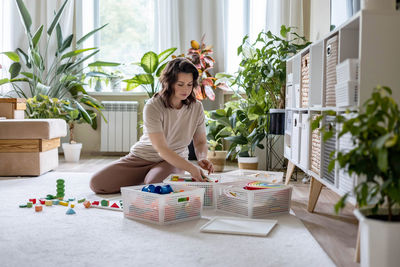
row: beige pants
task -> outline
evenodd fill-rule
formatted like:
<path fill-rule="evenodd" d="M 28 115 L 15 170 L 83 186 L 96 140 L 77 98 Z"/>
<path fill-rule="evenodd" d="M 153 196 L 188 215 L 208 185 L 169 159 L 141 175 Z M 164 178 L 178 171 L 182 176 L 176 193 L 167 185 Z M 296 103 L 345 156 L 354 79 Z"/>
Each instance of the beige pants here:
<path fill-rule="evenodd" d="M 184 172 L 165 161 L 157 162 L 153 162 L 142 159 L 131 154 L 130 154 L 112 163 L 93 175 L 93 176 L 90 182 L 90 187 L 95 193 L 106 194 L 116 193 L 120 192 L 120 187 L 144 184 L 158 183 L 163 181 L 169 175 L 173 173 L 182 173 Z"/>

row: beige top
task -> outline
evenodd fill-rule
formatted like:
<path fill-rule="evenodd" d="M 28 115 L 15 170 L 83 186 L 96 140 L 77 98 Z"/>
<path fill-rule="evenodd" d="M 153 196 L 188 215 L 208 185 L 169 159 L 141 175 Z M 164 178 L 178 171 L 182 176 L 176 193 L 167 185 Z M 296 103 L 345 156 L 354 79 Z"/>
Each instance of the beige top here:
<path fill-rule="evenodd" d="M 158 162 L 163 160 L 158 153 L 153 147 L 148 134 L 151 133 L 164 133 L 164 134 L 168 147 L 182 157 L 186 159 L 188 158 L 188 146 L 196 133 L 205 133 L 205 117 L 202 104 L 199 100 L 189 106 L 185 105 L 180 109 L 166 108 L 163 103 L 160 97 L 152 97 L 146 104 L 143 111 L 143 122 L 144 120 L 143 134 L 140 139 L 131 149 L 131 153 L 138 157 L 149 161 Z"/>

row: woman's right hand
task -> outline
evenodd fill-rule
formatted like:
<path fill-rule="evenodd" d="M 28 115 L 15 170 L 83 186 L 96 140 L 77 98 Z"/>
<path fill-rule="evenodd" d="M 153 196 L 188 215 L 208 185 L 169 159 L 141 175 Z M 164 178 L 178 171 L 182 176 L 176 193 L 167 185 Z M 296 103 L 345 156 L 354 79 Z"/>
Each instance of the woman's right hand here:
<path fill-rule="evenodd" d="M 206 181 L 203 179 L 207 176 L 203 173 L 202 169 L 194 165 L 193 166 L 193 167 L 191 171 L 190 172 L 191 176 L 197 181 L 202 182 Z"/>

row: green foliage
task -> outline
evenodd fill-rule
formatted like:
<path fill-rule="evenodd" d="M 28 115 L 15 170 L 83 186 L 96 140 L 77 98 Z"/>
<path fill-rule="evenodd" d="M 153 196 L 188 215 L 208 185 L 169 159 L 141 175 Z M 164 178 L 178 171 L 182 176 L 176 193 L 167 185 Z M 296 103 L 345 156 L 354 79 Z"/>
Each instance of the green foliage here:
<path fill-rule="evenodd" d="M 188 49 L 187 57 L 196 67 L 199 72 L 199 86 L 195 90 L 196 99 L 200 100 L 209 99 L 213 101 L 215 100 L 215 95 L 214 91 L 218 88 L 222 90 L 230 90 L 226 83 L 213 76 L 211 72 L 214 67 L 215 61 L 212 55 L 213 51 L 211 45 L 206 45 L 204 41 L 206 35 L 203 35 L 201 39 L 200 44 L 194 40 L 191 41 L 191 48 Z M 185 55 L 179 55 L 183 57 Z"/>
<path fill-rule="evenodd" d="M 242 56 L 239 69 L 234 83 L 245 90 L 248 98 L 254 95 L 258 95 L 260 90 L 262 95 L 264 93 L 268 104 L 270 103 L 271 108 L 284 108 L 285 104 L 286 64 L 286 60 L 293 55 L 310 44 L 303 36 L 299 36 L 293 29 L 293 27 L 287 27 L 284 25 L 281 26 L 280 36 L 276 36 L 270 32 L 260 32 L 256 40 L 252 45 L 248 42 L 248 35 L 244 37 L 242 43 L 238 48 L 238 55 Z"/>
<path fill-rule="evenodd" d="M 132 90 L 140 86 L 144 88 L 150 98 L 159 91 L 159 87 L 160 85 L 158 81 L 162 71 L 165 67 L 168 62 L 165 62 L 166 59 L 176 51 L 176 48 L 171 48 L 164 51 L 157 55 L 154 51 L 150 51 L 144 54 L 139 63 L 132 63 L 141 67 L 144 73 L 134 75 L 131 79 L 122 80 L 127 83 L 127 91 Z"/>
<path fill-rule="evenodd" d="M 368 206 L 373 205 L 372 211 L 377 211 L 379 207 L 387 206 L 389 211 L 389 221 L 392 217 L 392 211 L 394 207 L 400 205 L 400 111 L 398 105 L 391 96 L 391 89 L 387 87 L 378 87 L 374 89 L 371 97 L 364 104 L 360 111 L 349 118 L 342 115 L 336 115 L 336 121 L 342 124 L 342 129 L 339 134 L 339 138 L 345 134 L 350 133 L 355 147 L 351 150 L 347 152 L 338 152 L 335 160 L 341 168 L 347 168 L 350 175 L 354 173 L 361 177 L 354 189 L 354 193 L 359 207 Z M 335 207 L 337 212 L 343 207 L 348 194 L 345 194 Z M 325 137 L 331 130 L 321 127 Z"/>
<path fill-rule="evenodd" d="M 206 120 L 206 124 L 207 138 L 209 150 L 214 151 L 222 151 L 223 149 L 223 142 L 224 138 L 229 136 L 232 134 L 226 126 L 226 125 L 222 124 L 217 120 L 211 118 L 211 116 L 210 112 L 206 111 L 205 110 Z"/>
<path fill-rule="evenodd" d="M 92 109 L 96 110 L 102 115 L 101 110 L 103 107 L 100 102 L 87 94 L 83 87 L 83 69 L 82 64 L 87 60 L 100 51 L 96 48 L 90 48 L 82 49 L 80 46 L 84 41 L 98 31 L 105 27 L 105 25 L 92 31 L 77 41 L 77 47 L 73 48 L 72 41 L 75 35 L 71 34 L 64 39 L 59 22 L 61 16 L 68 1 L 69 0 L 65 0 L 60 9 L 56 12 L 54 17 L 47 32 L 43 31 L 44 26 L 42 24 L 33 35 L 31 32 L 32 19 L 22 0 L 16 0 L 17 4 L 25 29 L 28 42 L 28 53 L 24 52 L 20 47 L 16 51 L 2 52 L 15 62 L 9 68 L 10 78 L 1 79 L 0 85 L 10 83 L 13 89 L 19 97 L 27 98 L 42 95 L 47 96 L 51 99 L 56 98 L 71 103 L 74 107 L 78 108 L 85 122 L 89 123 L 94 128 L 98 127 L 96 121 L 92 115 L 93 113 Z M 52 61 L 47 61 L 49 43 L 54 31 L 56 35 L 57 47 Z M 101 62 L 94 62 L 95 66 L 106 66 L 119 63 Z M 21 82 L 29 85 L 29 91 L 27 94 L 20 86 Z M 40 41 L 45 44 L 45 53 L 42 55 L 39 45 Z M 33 114 L 34 110 L 28 105 L 28 113 Z"/>
<path fill-rule="evenodd" d="M 84 110 L 77 100 L 64 100 L 56 98 L 52 98 L 46 95 L 40 94 L 27 99 L 27 105 L 31 111 L 29 115 L 30 118 L 38 119 L 41 118 L 53 118 L 64 119 L 69 126 L 70 130 L 70 138 L 69 142 L 72 143 L 74 142 L 74 131 L 73 131 L 75 123 L 88 123 L 92 125 L 92 127 L 97 128 L 96 118 L 97 114 L 92 110 Z"/>
<path fill-rule="evenodd" d="M 219 124 L 225 126 L 220 131 L 227 134 L 230 133 L 230 136 L 223 138 L 226 140 L 230 141 L 230 145 L 227 157 L 231 157 L 233 159 L 238 157 L 236 156 L 247 157 L 254 157 L 256 146 L 262 149 L 265 147 L 260 142 L 265 138 L 265 132 L 263 126 L 263 116 L 250 111 L 251 107 L 248 106 L 248 102 L 242 99 L 237 101 L 232 101 L 225 104 L 225 108 L 216 110 L 210 113 L 210 117 L 218 122 Z"/>

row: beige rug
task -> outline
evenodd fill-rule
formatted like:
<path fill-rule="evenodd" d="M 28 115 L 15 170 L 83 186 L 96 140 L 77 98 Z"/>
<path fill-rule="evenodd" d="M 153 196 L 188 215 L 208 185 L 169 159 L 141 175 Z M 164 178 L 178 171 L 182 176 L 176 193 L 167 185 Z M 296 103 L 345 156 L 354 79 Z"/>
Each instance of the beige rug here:
<path fill-rule="evenodd" d="M 203 233 L 199 232 L 200 227 L 206 223 L 206 218 L 167 226 L 160 226 L 126 219 L 121 212 L 98 209 L 86 209 L 79 203 L 75 209 L 76 215 L 65 215 L 67 208 L 62 206 L 44 207 L 43 212 L 37 213 L 32 209 L 17 207 L 31 198 L 37 198 L 56 193 L 56 179 L 63 178 L 66 182 L 66 197 L 74 197 L 99 198 L 90 191 L 88 184 L 90 177 L 90 173 L 72 173 L 52 172 L 36 178 L 0 178 L 0 266 L 7 266 L 207 266 L 334 266 L 333 262 L 321 248 L 304 226 L 294 215 L 277 216 L 278 224 L 267 237 L 259 237 Z M 203 215 L 207 217 L 218 215 L 225 215 L 206 210 Z"/>

